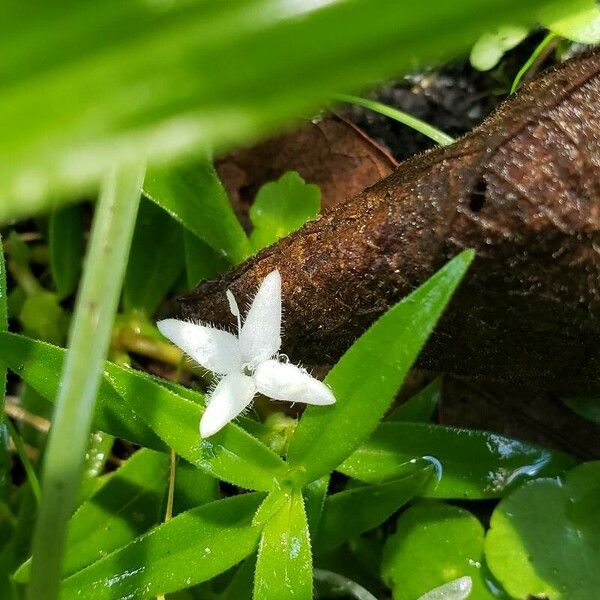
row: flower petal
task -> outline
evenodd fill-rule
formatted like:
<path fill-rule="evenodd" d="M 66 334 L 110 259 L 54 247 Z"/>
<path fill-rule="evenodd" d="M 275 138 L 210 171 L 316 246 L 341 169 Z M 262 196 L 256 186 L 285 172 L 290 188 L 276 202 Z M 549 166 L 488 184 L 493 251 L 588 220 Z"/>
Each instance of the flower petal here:
<path fill-rule="evenodd" d="M 241 359 L 238 339 L 230 333 L 214 328 L 174 319 L 165 319 L 156 324 L 161 333 L 181 349 L 195 361 L 207 369 L 219 374 L 225 374 L 241 370 Z"/>
<path fill-rule="evenodd" d="M 240 332 L 240 344 L 243 361 L 255 364 L 268 359 L 279 351 L 281 344 L 281 279 L 279 271 L 275 270 L 265 277 L 252 303 Z"/>
<path fill-rule="evenodd" d="M 235 318 L 236 316 L 238 328 L 238 336 L 240 335 L 241 329 L 241 317 L 238 305 L 236 300 L 233 294 L 230 290 L 226 290 L 226 295 L 229 305 L 230 311 Z"/>
<path fill-rule="evenodd" d="M 200 422 L 200 434 L 203 439 L 213 435 L 242 412 L 250 403 L 256 392 L 256 388 L 252 378 L 239 373 L 232 373 L 225 376 L 218 384 L 210 396 L 208 404 Z"/>
<path fill-rule="evenodd" d="M 269 360 L 259 364 L 254 374 L 254 379 L 259 392 L 272 399 L 321 405 L 334 404 L 335 398 L 328 386 L 313 377 L 304 370 L 291 364 L 281 363 L 276 360 Z"/>
<path fill-rule="evenodd" d="M 419 600 L 463 600 L 468 597 L 472 589 L 472 581 L 469 576 L 465 576 L 449 582 L 441 586 L 437 587 L 420 597 Z"/>

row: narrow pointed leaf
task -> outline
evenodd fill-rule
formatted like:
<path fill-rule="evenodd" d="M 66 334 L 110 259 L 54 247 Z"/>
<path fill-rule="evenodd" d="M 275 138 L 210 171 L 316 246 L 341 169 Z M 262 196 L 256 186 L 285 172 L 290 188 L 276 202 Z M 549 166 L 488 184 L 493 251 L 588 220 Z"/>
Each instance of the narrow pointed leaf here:
<path fill-rule="evenodd" d="M 63 571 L 63 576 L 68 576 L 95 562 L 115 550 L 127 544 L 159 521 L 161 504 L 166 491 L 169 469 L 169 455 L 142 449 L 125 462 L 117 471 L 110 475 L 100 490 L 78 508 L 69 522 L 69 529 Z M 15 573 L 15 580 L 22 583 L 29 579 L 29 560 Z"/>
<path fill-rule="evenodd" d="M 76 205 L 53 211 L 50 215 L 48 227 L 49 233 L 50 271 L 59 297 L 64 298 L 71 294 L 76 288 L 82 265 L 82 259 L 84 251 L 84 217 L 82 205 Z"/>
<path fill-rule="evenodd" d="M 229 424 L 210 438 L 201 440 L 198 429 L 200 418 L 204 410 L 200 405 L 180 396 L 148 377 L 140 376 L 132 377 L 131 372 L 107 362 L 106 376 L 110 383 L 132 409 L 164 442 L 189 462 L 214 476 L 244 488 L 268 491 L 274 487 L 278 476 L 283 476 L 287 467 L 280 457 L 255 438 L 234 424 Z"/>
<path fill-rule="evenodd" d="M 363 486 L 333 494 L 327 498 L 321 523 L 314 547 L 315 554 L 325 553 L 334 549 L 346 541 L 380 525 L 402 506 L 421 491 L 426 483 L 430 480 L 434 472 L 433 465 L 422 462 L 414 472 L 404 477 L 381 484 Z"/>
<path fill-rule="evenodd" d="M 66 350 L 50 344 L 15 334 L 0 332 L 0 360 L 48 401 L 54 403 L 59 389 L 61 371 L 66 354 Z M 94 415 L 93 424 L 95 428 L 144 446 L 156 449 L 166 449 L 165 445 L 140 418 L 138 418 L 129 406 L 125 404 L 119 395 L 104 379 L 100 385 Z"/>
<path fill-rule="evenodd" d="M 100 386 L 94 424 L 97 428 L 150 448 L 162 450 L 172 447 L 189 462 L 213 475 L 245 488 L 268 490 L 275 485 L 275 478 L 285 473 L 285 463 L 263 444 L 234 424 L 229 425 L 216 435 L 201 442 L 198 431 L 198 425 L 203 409 L 198 402 L 202 400 L 202 395 L 191 390 L 185 390 L 185 398 L 170 390 L 154 379 L 141 372 L 121 367 L 106 361 L 104 376 Z M 58 388 L 60 371 L 66 350 L 42 342 L 14 334 L 0 332 L 0 360 L 5 361 L 11 369 L 50 401 L 54 401 Z M 186 389 L 174 385 L 174 389 Z"/>
<path fill-rule="evenodd" d="M 588 396 L 579 396 L 564 399 L 565 404 L 578 415 L 592 422 L 600 424 L 600 397 Z"/>
<path fill-rule="evenodd" d="M 427 456 L 439 467 L 440 480 L 432 483 L 423 493 L 429 497 L 452 499 L 477 499 L 501 497 L 516 486 L 534 477 L 555 476 L 562 474 L 576 463 L 571 457 L 494 433 L 417 423 L 383 422 L 370 438 L 339 466 L 338 470 L 346 475 L 368 482 L 385 481 L 405 473 L 407 462 L 416 457 Z"/>
<path fill-rule="evenodd" d="M 252 600 L 253 584 L 254 575 L 256 568 L 257 555 L 253 554 L 244 560 L 237 569 L 235 574 L 221 596 L 219 600 Z"/>
<path fill-rule="evenodd" d="M 386 421 L 421 422 L 426 422 L 430 421 L 438 405 L 441 395 L 441 378 L 437 378 L 408 400 L 400 405 L 386 417 Z"/>
<path fill-rule="evenodd" d="M 251 525 L 252 517 L 262 498 L 261 494 L 251 493 L 213 502 L 192 510 L 184 512 L 120 549 L 64 580 L 61 589 L 61 600 L 122 600 L 154 598 L 158 595 L 178 591 L 212 578 L 230 568 L 253 552 L 258 542 L 261 530 Z"/>
<path fill-rule="evenodd" d="M 325 476 L 310 483 L 302 489 L 311 539 L 316 539 L 320 526 L 325 505 L 330 480 L 330 476 Z"/>
<path fill-rule="evenodd" d="M 192 289 L 201 281 L 208 279 L 226 271 L 230 266 L 230 262 L 223 256 L 216 251 L 190 231 L 186 229 L 184 231 L 184 250 L 185 256 L 186 278 L 188 288 Z"/>
<path fill-rule="evenodd" d="M 201 0 L 166 3 L 106 0 L 92 4 L 60 0 L 41 8 L 39 1 L 6 2 L 0 14 L 1 91 L 0 96 L 0 222 L 47 208 L 65 197 L 81 197 L 81 192 L 92 190 L 109 165 L 144 153 L 151 163 L 161 163 L 210 146 L 219 150 L 254 139 L 304 114 L 312 114 L 336 92 L 351 91 L 414 67 L 415 61 L 430 62 L 468 49 L 480 34 L 508 19 L 516 24 L 535 21 L 541 6 L 563 7 L 559 17 L 571 7 L 562 0 L 464 0 L 449 2 L 442 0 L 408 4 L 386 0 L 333 0 L 314 2 L 267 0 L 242 0 L 214 3 Z"/>
<path fill-rule="evenodd" d="M 313 582 L 311 544 L 302 495 L 296 491 L 287 495 L 284 503 L 265 525 L 260 543 L 255 575 L 253 600 L 312 600 L 313 596 L 312 588 Z"/>
<path fill-rule="evenodd" d="M 184 256 L 183 233 L 181 225 L 175 221 L 162 209 L 146 199 L 142 199 L 137 219 L 128 263 L 123 286 L 123 302 L 125 310 L 140 310 L 151 316 L 182 273 L 184 266 Z"/>
<path fill-rule="evenodd" d="M 218 481 L 213 477 L 183 460 L 179 460 L 176 467 L 173 510 L 174 515 L 199 506 L 219 499 L 220 495 Z"/>
<path fill-rule="evenodd" d="M 247 237 L 232 208 L 228 197 L 211 162 L 207 160 L 188 166 L 152 171 L 147 175 L 144 185 L 144 194 L 165 210 L 188 230 L 223 257 L 235 264 L 246 258 L 249 253 L 249 245 Z"/>
<path fill-rule="evenodd" d="M 355 342 L 329 373 L 325 381 L 331 388 L 337 400 L 334 405 L 307 408 L 289 445 L 288 458 L 291 465 L 298 469 L 298 477 L 307 483 L 335 468 L 371 434 L 393 400 L 408 371 L 415 360 L 473 259 L 472 251 L 463 251 L 409 296 L 388 311 Z"/>

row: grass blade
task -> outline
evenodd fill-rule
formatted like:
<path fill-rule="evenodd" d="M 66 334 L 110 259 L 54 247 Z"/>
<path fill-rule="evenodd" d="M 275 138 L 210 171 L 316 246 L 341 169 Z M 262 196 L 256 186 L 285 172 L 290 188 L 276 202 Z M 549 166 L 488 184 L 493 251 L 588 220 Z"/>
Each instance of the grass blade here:
<path fill-rule="evenodd" d="M 37 503 L 39 504 L 41 500 L 41 491 L 39 482 L 33 466 L 27 454 L 21 437 L 9 418 L 5 415 L 5 423 L 17 453 L 25 471 L 32 491 Z"/>
<path fill-rule="evenodd" d="M 140 197 L 144 168 L 138 166 L 125 170 L 113 170 L 105 181 L 97 208 L 83 278 L 70 333 L 69 347 L 48 444 L 42 482 L 42 503 L 35 532 L 33 546 L 32 578 L 29 594 L 30 600 L 57 599 L 67 522 L 73 509 L 89 434 L 94 407 L 117 305 Z"/>
<path fill-rule="evenodd" d="M 0 82 L 0 129 L 3 138 L 0 153 L 0 221 L 46 209 L 60 199 L 81 197 L 81 192 L 92 190 L 114 159 L 130 159 L 143 149 L 152 163 L 161 164 L 208 147 L 218 151 L 250 141 L 305 114 L 312 114 L 336 92 L 348 92 L 410 69 L 464 51 L 484 32 L 505 22 L 529 24 L 537 20 L 542 7 L 555 7 L 557 19 L 573 8 L 562 0 L 431 0 L 419 3 L 393 2 L 386 0 L 332 0 L 313 2 L 270 0 L 151 2 L 105 0 L 93 3 L 54 0 L 51 10 L 32 0 L 4 3 L 0 9 Z"/>
<path fill-rule="evenodd" d="M 455 139 L 445 133 L 422 120 L 410 114 L 377 101 L 365 98 L 350 95 L 338 94 L 335 99 L 342 102 L 363 107 L 393 119 L 405 125 L 426 136 L 441 145 L 448 145 L 453 143 Z"/>
<path fill-rule="evenodd" d="M 412 293 L 390 309 L 379 319 L 352 345 L 328 374 L 325 380 L 336 396 L 336 403 L 330 406 L 308 407 L 301 419 L 290 442 L 287 460 L 301 483 L 308 483 L 331 471 L 352 453 L 374 430 L 393 400 L 409 369 L 417 357 L 473 259 L 474 253 L 469 250 L 464 250 Z"/>

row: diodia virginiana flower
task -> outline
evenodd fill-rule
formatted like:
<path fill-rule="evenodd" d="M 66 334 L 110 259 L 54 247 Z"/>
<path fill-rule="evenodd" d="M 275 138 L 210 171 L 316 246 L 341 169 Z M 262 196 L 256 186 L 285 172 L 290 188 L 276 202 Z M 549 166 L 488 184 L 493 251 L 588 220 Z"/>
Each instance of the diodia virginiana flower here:
<path fill-rule="evenodd" d="M 157 324 L 162 334 L 203 367 L 213 372 L 220 378 L 214 390 L 209 394 L 207 406 L 200 423 L 200 434 L 203 439 L 214 434 L 248 407 L 258 392 L 274 400 L 322 405 L 335 403 L 335 397 L 329 388 L 302 368 L 289 363 L 279 355 L 281 344 L 281 278 L 278 270 L 274 270 L 263 280 L 242 324 L 239 308 L 232 292 L 226 291 L 231 311 L 238 321 L 238 335 L 209 326 L 173 319 L 160 320 Z"/>

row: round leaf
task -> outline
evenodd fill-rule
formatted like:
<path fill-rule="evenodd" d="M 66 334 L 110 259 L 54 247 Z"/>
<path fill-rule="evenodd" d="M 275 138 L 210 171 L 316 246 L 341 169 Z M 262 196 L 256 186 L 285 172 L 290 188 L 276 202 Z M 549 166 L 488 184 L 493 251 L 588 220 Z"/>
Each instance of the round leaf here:
<path fill-rule="evenodd" d="M 491 69 L 497 65 L 504 53 L 518 45 L 528 35 L 528 29 L 524 27 L 520 26 L 509 25 L 498 28 L 496 31 L 483 34 L 474 45 L 471 51 L 470 60 L 472 66 L 481 71 L 486 71 Z"/>
<path fill-rule="evenodd" d="M 551 600 L 587 600 L 597 597 L 600 586 L 600 572 L 597 567 L 600 550 L 600 461 L 581 465 L 569 472 L 564 482 L 557 479 L 542 479 L 527 483 L 501 502 L 493 513 L 485 545 L 485 552 L 489 568 L 513 597 L 543 596 Z"/>
<path fill-rule="evenodd" d="M 267 183 L 261 187 L 250 210 L 250 215 L 254 228 L 250 239 L 254 250 L 257 251 L 271 244 L 303 226 L 307 221 L 316 217 L 320 208 L 321 191 L 317 185 L 306 183 L 296 171 L 289 171 L 276 181 Z"/>
<path fill-rule="evenodd" d="M 495 597 L 486 589 L 482 574 L 482 560 L 484 537 L 484 530 L 478 519 L 469 512 L 461 508 L 440 503 L 415 505 L 403 513 L 398 519 L 396 532 L 389 538 L 384 547 L 382 566 L 382 578 L 392 590 L 394 600 L 415 600 L 432 589 L 461 577 L 470 576 L 473 583 L 472 600 L 486 600 Z"/>
<path fill-rule="evenodd" d="M 561 36 L 573 41 L 586 44 L 597 44 L 600 40 L 600 7 L 596 4 L 595 0 L 585 0 L 584 2 L 580 1 L 581 7 L 581 11 L 574 11 L 567 16 L 547 24 L 548 29 Z"/>

